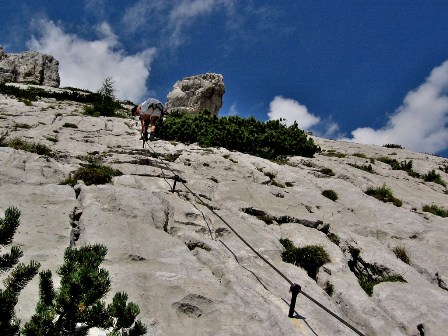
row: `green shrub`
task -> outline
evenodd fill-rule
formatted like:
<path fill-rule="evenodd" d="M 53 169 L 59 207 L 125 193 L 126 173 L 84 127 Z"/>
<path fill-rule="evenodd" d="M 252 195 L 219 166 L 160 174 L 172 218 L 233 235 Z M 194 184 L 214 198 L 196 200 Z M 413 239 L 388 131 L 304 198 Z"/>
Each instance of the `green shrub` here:
<path fill-rule="evenodd" d="M 353 156 L 361 158 L 367 159 L 367 156 L 363 153 L 354 153 Z"/>
<path fill-rule="evenodd" d="M 129 296 L 123 292 L 119 292 L 114 295 L 111 304 L 107 305 L 101 300 L 109 292 L 111 284 L 108 271 L 100 266 L 104 260 L 108 249 L 103 245 L 85 245 L 78 249 L 72 248 L 67 248 L 64 255 L 64 263 L 57 271 L 60 278 L 60 287 L 55 290 L 50 270 L 40 272 L 40 296 L 36 308 L 36 312 L 22 330 L 22 335 L 87 335 L 90 329 L 97 328 L 110 331 L 109 335 L 144 335 L 147 330 L 146 326 L 136 318 L 140 311 L 139 307 L 133 302 L 127 302 Z"/>
<path fill-rule="evenodd" d="M 397 161 L 396 159 L 392 159 L 388 157 L 384 156 L 380 157 L 377 157 L 376 160 L 377 160 L 384 163 L 391 165 L 392 165 L 392 162 Z"/>
<path fill-rule="evenodd" d="M 33 104 L 31 103 L 33 102 L 28 99 L 19 99 L 19 101 L 23 103 L 27 106 L 32 106 Z"/>
<path fill-rule="evenodd" d="M 330 240 L 332 242 L 336 245 L 339 246 L 340 244 L 340 239 L 336 234 L 329 232 L 328 231 L 327 236 Z"/>
<path fill-rule="evenodd" d="M 393 250 L 393 251 L 397 258 L 398 258 L 407 264 L 411 263 L 410 262 L 409 256 L 407 255 L 407 251 L 404 247 L 400 246 L 396 246 Z"/>
<path fill-rule="evenodd" d="M 336 192 L 332 190 L 327 189 L 327 190 L 322 191 L 322 195 L 327 198 L 333 201 L 336 201 L 338 198 L 338 196 Z"/>
<path fill-rule="evenodd" d="M 324 152 L 320 154 L 326 156 L 330 157 L 345 158 L 347 155 L 343 153 L 337 152 L 333 150 L 329 150 L 331 151 Z"/>
<path fill-rule="evenodd" d="M 323 168 L 319 170 L 319 172 L 325 175 L 330 176 L 335 176 L 335 174 L 331 168 Z"/>
<path fill-rule="evenodd" d="M 265 223 L 269 225 L 274 223 L 273 221 L 273 217 L 268 214 L 262 210 L 255 209 L 255 208 L 250 207 L 248 208 L 244 208 L 241 210 L 245 213 L 255 217 L 260 220 L 265 222 Z"/>
<path fill-rule="evenodd" d="M 373 294 L 373 287 L 378 284 L 382 282 L 407 282 L 402 276 L 394 274 L 387 268 L 383 266 L 374 266 L 364 263 L 361 258 L 361 250 L 350 245 L 349 244 L 348 250 L 352 258 L 348 263 L 350 270 L 355 273 L 359 283 L 363 290 L 370 296 Z M 363 266 L 359 267 L 359 262 Z"/>
<path fill-rule="evenodd" d="M 30 129 L 33 127 L 27 124 L 21 123 L 16 123 L 15 125 L 14 123 L 14 128 L 19 129 L 19 128 L 24 129 Z"/>
<path fill-rule="evenodd" d="M 20 293 L 30 280 L 37 274 L 40 264 L 34 261 L 29 262 L 27 265 L 19 263 L 19 259 L 23 256 L 23 252 L 19 246 L 13 244 L 8 253 L 0 254 L 0 273 L 3 279 L 4 289 L 0 288 L 0 326 L 1 334 L 6 336 L 13 335 L 19 335 L 20 324 L 20 320 L 16 317 L 15 308 L 17 304 Z M 3 253 L 3 249 L 12 243 L 13 238 L 20 223 L 20 210 L 15 207 L 8 207 L 5 211 L 4 218 L 0 218 L 0 248 Z M 2 276 L 8 271 L 7 277 Z"/>
<path fill-rule="evenodd" d="M 406 282 L 406 280 L 400 275 L 387 275 L 383 277 L 374 278 L 363 274 L 358 277 L 358 280 L 360 285 L 366 293 L 370 296 L 372 296 L 373 292 L 373 287 L 378 284 L 382 282 Z"/>
<path fill-rule="evenodd" d="M 304 131 L 299 129 L 297 123 L 288 127 L 278 120 L 263 122 L 258 121 L 253 118 L 244 119 L 237 116 L 224 117 L 220 118 L 203 112 L 197 114 L 175 113 L 167 114 L 163 121 L 159 118 L 158 122 L 161 127 L 157 127 L 157 136 L 168 141 L 177 141 L 185 143 L 197 143 L 203 147 L 221 147 L 273 160 L 277 160 L 290 155 L 298 155 L 311 157 L 321 149 L 306 135 Z"/>
<path fill-rule="evenodd" d="M 416 178 L 417 178 L 421 177 L 419 173 L 413 171 L 413 162 L 412 160 L 406 161 L 406 160 L 399 162 L 395 159 L 391 159 L 387 157 L 381 157 L 376 159 L 380 161 L 390 165 L 393 171 L 394 170 L 402 170 L 407 172 L 409 176 Z"/>
<path fill-rule="evenodd" d="M 348 165 L 349 165 L 358 169 L 371 173 L 375 173 L 371 164 L 367 165 L 361 165 L 348 163 Z"/>
<path fill-rule="evenodd" d="M 96 185 L 110 183 L 113 177 L 122 175 L 121 172 L 110 167 L 94 163 L 91 163 L 87 165 L 78 169 L 65 180 L 60 184 L 67 184 L 73 186 L 77 183 L 78 180 L 82 180 L 86 185 Z"/>
<path fill-rule="evenodd" d="M 334 288 L 333 284 L 328 281 L 327 281 L 324 286 L 324 291 L 330 296 L 332 296 L 334 292 Z"/>
<path fill-rule="evenodd" d="M 386 144 L 384 145 L 383 146 L 383 147 L 390 148 L 404 149 L 401 145 L 397 144 Z"/>
<path fill-rule="evenodd" d="M 402 206 L 402 201 L 394 197 L 390 188 L 385 185 L 381 186 L 383 187 L 375 188 L 368 188 L 365 192 L 367 195 L 372 196 L 386 203 L 387 202 L 392 202 L 395 206 L 400 207 Z"/>
<path fill-rule="evenodd" d="M 439 166 L 439 169 L 442 171 L 446 173 L 448 173 L 448 163 L 444 162 L 442 166 Z"/>
<path fill-rule="evenodd" d="M 309 276 L 315 280 L 316 280 L 318 269 L 323 265 L 331 261 L 329 256 L 322 246 L 315 245 L 311 245 L 301 248 L 295 247 L 293 243 L 288 239 L 280 239 L 280 243 L 284 246 L 285 250 L 282 253 L 282 260 L 285 262 L 291 263 L 302 268 L 306 270 Z"/>
<path fill-rule="evenodd" d="M 112 77 L 107 77 L 104 81 L 101 88 L 98 90 L 94 96 L 93 103 L 92 105 L 84 106 L 84 114 L 97 117 L 100 116 L 104 116 L 108 117 L 115 116 L 117 111 L 122 107 L 120 103 L 116 100 L 114 95 L 115 91 L 114 84 Z"/>
<path fill-rule="evenodd" d="M 6 140 L 6 138 L 2 138 L 0 142 L 0 147 L 10 147 L 18 150 L 22 150 L 38 154 L 38 155 L 53 156 L 52 150 L 47 146 L 42 144 L 36 143 L 30 143 L 26 141 L 19 138 L 15 138 L 9 141 Z"/>
<path fill-rule="evenodd" d="M 76 124 L 72 123 L 65 123 L 61 126 L 67 128 L 78 128 L 78 126 Z"/>
<path fill-rule="evenodd" d="M 26 99 L 30 101 L 35 101 L 41 98 L 53 98 L 59 101 L 67 100 L 79 102 L 84 103 L 92 103 L 98 100 L 98 94 L 94 93 L 81 93 L 77 92 L 45 90 L 41 88 L 33 87 L 29 87 L 25 89 L 20 88 L 13 85 L 7 85 L 4 83 L 0 83 L 0 93 L 11 96 L 13 96 L 19 99 Z"/>
<path fill-rule="evenodd" d="M 422 179 L 423 178 L 425 182 L 433 182 L 441 185 L 445 187 L 446 187 L 446 184 L 441 177 L 440 174 L 436 173 L 434 169 L 431 171 L 430 171 L 426 174 L 422 175 Z"/>
<path fill-rule="evenodd" d="M 441 217 L 448 217 L 448 210 L 435 204 L 431 204 L 433 205 L 425 205 L 423 206 L 423 210 L 424 212 L 428 212 Z"/>

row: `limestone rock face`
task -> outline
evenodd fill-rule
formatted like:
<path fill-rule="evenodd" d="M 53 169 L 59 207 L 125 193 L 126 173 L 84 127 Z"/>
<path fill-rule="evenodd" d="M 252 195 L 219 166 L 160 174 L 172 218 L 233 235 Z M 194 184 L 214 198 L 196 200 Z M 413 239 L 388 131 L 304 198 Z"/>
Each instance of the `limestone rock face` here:
<path fill-rule="evenodd" d="M 21 53 L 16 53 L 6 54 L 1 46 L 0 48 L 0 82 L 9 82 L 41 85 L 53 87 L 59 87 L 60 83 L 59 70 L 59 63 L 53 56 L 33 51 L 29 51 Z"/>
<path fill-rule="evenodd" d="M 211 73 L 188 77 L 176 82 L 172 90 L 167 97 L 167 110 L 191 113 L 202 111 L 206 109 L 212 114 L 217 116 L 219 110 L 222 106 L 222 98 L 225 92 L 225 87 L 222 75 Z"/>
<path fill-rule="evenodd" d="M 114 293 L 124 291 L 140 308 L 139 319 L 146 324 L 150 336 L 236 336 L 245 335 L 268 336 L 350 336 L 356 334 L 309 299 L 306 294 L 368 336 L 423 336 L 445 336 L 448 305 L 448 219 L 422 210 L 425 204 L 446 208 L 448 195 L 445 186 L 414 177 L 402 170 L 396 170 L 378 158 L 392 158 L 400 162 L 413 160 L 413 172 L 423 175 L 434 169 L 444 181 L 448 181 L 447 159 L 422 153 L 311 137 L 323 150 L 312 158 L 290 157 L 285 165 L 223 148 L 205 148 L 160 140 L 152 142 L 150 148 L 141 148 L 139 124 L 123 118 L 84 116 L 82 103 L 45 98 L 27 105 L 13 97 L 0 94 L 0 139 L 6 130 L 8 138 L 49 146 L 55 155 L 48 157 L 9 147 L 0 147 L 0 219 L 8 207 L 17 206 L 21 212 L 20 223 L 12 244 L 21 246 L 24 254 L 20 262 L 39 261 L 42 270 L 51 269 L 57 287 L 56 270 L 62 265 L 65 248 L 102 243 L 109 249 L 103 266 L 109 271 L 112 289 L 104 300 L 109 305 Z M 281 238 L 289 238 L 296 247 L 322 246 L 332 260 L 320 267 L 314 280 L 304 269 L 283 261 Z M 121 171 L 123 175 L 114 177 L 110 184 L 88 185 L 80 181 L 73 187 L 61 183 L 74 171 L 92 160 Z M 29 321 L 39 299 L 39 277 L 35 276 L 20 294 L 16 312 L 22 323 Z M 381 201 L 364 193 L 369 188 L 377 188 L 386 185 L 402 203 L 401 207 Z M 254 252 L 264 257 L 289 280 L 300 285 L 302 290 L 297 299 L 294 318 L 289 318 L 290 284 Z M 383 281 L 373 286 L 371 296 L 359 285 L 362 279 L 380 280 L 385 275 L 400 275 L 406 282 Z M 339 196 L 335 202 L 322 194 L 323 190 L 333 190 Z M 396 248 L 406 251 L 408 263 L 397 257 Z M 187 182 L 174 185 L 176 175 Z M 105 336 L 106 332 L 97 331 L 89 336 Z M 323 174 L 324 168 L 330 169 L 334 174 Z M 0 290 L 5 275 L 0 273 Z M 359 169 L 370 164 L 372 170 Z M 254 248 L 249 248 L 236 233 Z"/>

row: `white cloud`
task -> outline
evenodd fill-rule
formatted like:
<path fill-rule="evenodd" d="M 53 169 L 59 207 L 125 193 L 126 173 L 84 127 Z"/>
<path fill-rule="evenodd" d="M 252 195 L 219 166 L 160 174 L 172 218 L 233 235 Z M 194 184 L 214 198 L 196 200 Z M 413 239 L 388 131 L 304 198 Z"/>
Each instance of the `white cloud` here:
<path fill-rule="evenodd" d="M 228 115 L 231 116 L 235 116 L 239 115 L 239 114 L 236 104 L 232 104 L 229 111 Z"/>
<path fill-rule="evenodd" d="M 104 17 L 104 16 L 106 12 L 106 5 L 105 0 L 85 0 L 85 8 L 88 12 L 93 14 L 97 16 L 98 17 Z"/>
<path fill-rule="evenodd" d="M 159 34 L 163 30 L 166 44 L 171 47 L 178 47 L 184 43 L 186 38 L 190 35 L 187 31 L 187 28 L 194 24 L 195 20 L 218 10 L 225 10 L 228 15 L 234 13 L 235 0 L 139 0 L 132 6 L 127 9 L 122 21 L 128 32 L 133 33 L 141 30 L 145 31 L 157 29 Z"/>
<path fill-rule="evenodd" d="M 97 28 L 98 39 L 92 40 L 86 40 L 76 35 L 66 33 L 52 21 L 41 20 L 36 23 L 36 27 L 39 32 L 39 37 L 33 36 L 27 44 L 28 48 L 53 55 L 59 62 L 59 72 L 61 79 L 61 86 L 70 86 L 88 89 L 94 91 L 98 90 L 106 77 L 113 77 L 117 97 L 121 99 L 127 99 L 137 102 L 147 93 L 146 83 L 150 74 L 150 66 L 156 52 L 156 48 L 149 48 L 133 55 L 126 55 L 124 51 L 120 46 L 119 40 L 107 23 L 100 24 Z"/>
<path fill-rule="evenodd" d="M 383 145 L 389 143 L 399 144 L 409 149 L 419 151 L 434 153 L 444 150 L 448 148 L 448 131 L 447 127 L 448 121 L 448 60 L 439 66 L 433 69 L 431 73 L 424 83 L 414 90 L 409 92 L 404 99 L 403 103 L 389 119 L 387 125 L 381 129 L 375 130 L 369 127 L 361 128 L 352 131 L 352 139 L 342 139 L 357 142 L 371 144 Z"/>
<path fill-rule="evenodd" d="M 320 122 L 320 118 L 315 116 L 308 111 L 307 107 L 292 99 L 281 97 L 283 96 L 276 96 L 273 101 L 270 102 L 270 110 L 268 113 L 269 120 L 273 120 L 284 119 L 284 123 L 288 126 L 292 125 L 296 121 L 298 125 L 301 129 L 307 130 L 316 125 Z"/>

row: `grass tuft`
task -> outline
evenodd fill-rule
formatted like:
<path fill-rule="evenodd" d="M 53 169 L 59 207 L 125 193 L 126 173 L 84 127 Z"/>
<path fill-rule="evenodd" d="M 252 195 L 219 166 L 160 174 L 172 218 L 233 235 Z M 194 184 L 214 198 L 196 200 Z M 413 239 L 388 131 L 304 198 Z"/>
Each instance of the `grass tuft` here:
<path fill-rule="evenodd" d="M 113 177 L 123 175 L 120 171 L 107 166 L 100 165 L 100 164 L 91 163 L 78 169 L 65 180 L 59 184 L 67 184 L 72 186 L 76 185 L 78 180 L 82 180 L 86 185 L 97 185 L 110 183 Z"/>
<path fill-rule="evenodd" d="M 389 202 L 393 203 L 395 206 L 400 207 L 402 206 L 402 201 L 394 197 L 392 193 L 391 189 L 384 184 L 382 187 L 374 188 L 368 188 L 365 192 L 367 195 L 372 196 L 386 203 Z"/>
<path fill-rule="evenodd" d="M 318 271 L 321 266 L 331 261 L 329 255 L 322 246 L 315 245 L 311 245 L 303 247 L 304 248 L 295 247 L 291 240 L 287 239 L 280 239 L 280 242 L 286 250 L 282 252 L 282 260 L 285 262 L 291 263 L 302 268 L 306 270 L 309 276 L 315 280 L 316 280 Z"/>

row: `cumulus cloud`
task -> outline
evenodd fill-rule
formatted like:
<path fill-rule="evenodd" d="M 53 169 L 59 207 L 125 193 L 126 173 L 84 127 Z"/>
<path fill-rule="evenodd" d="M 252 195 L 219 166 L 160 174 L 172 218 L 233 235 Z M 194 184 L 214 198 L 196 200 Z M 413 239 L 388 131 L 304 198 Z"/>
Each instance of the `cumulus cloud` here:
<path fill-rule="evenodd" d="M 288 126 L 292 125 L 296 121 L 300 129 L 308 130 L 312 127 L 316 125 L 320 122 L 320 118 L 312 114 L 308 111 L 307 107 L 292 99 L 281 97 L 283 96 L 276 96 L 270 103 L 270 110 L 268 113 L 269 120 L 273 120 L 284 119 L 284 123 Z"/>
<path fill-rule="evenodd" d="M 27 44 L 28 48 L 53 55 L 59 62 L 59 72 L 61 79 L 61 86 L 69 86 L 88 89 L 92 91 L 98 90 L 106 77 L 113 77 L 117 97 L 121 99 L 128 99 L 136 102 L 144 97 L 147 91 L 146 83 L 150 74 L 150 66 L 156 52 L 156 48 L 149 48 L 133 55 L 126 55 L 125 51 L 121 48 L 119 40 L 107 23 L 97 25 L 97 39 L 86 40 L 76 35 L 67 33 L 60 27 L 52 21 L 46 20 L 40 20 L 35 23 L 35 28 L 40 32 L 38 36 L 34 35 Z"/>
<path fill-rule="evenodd" d="M 357 129 L 351 132 L 352 138 L 347 140 L 362 143 L 382 145 L 389 143 L 399 144 L 409 149 L 426 152 L 435 153 L 448 149 L 448 60 L 439 66 L 433 69 L 426 81 L 414 90 L 409 92 L 404 99 L 403 103 L 389 119 L 386 126 L 377 130 L 367 127 Z"/>

